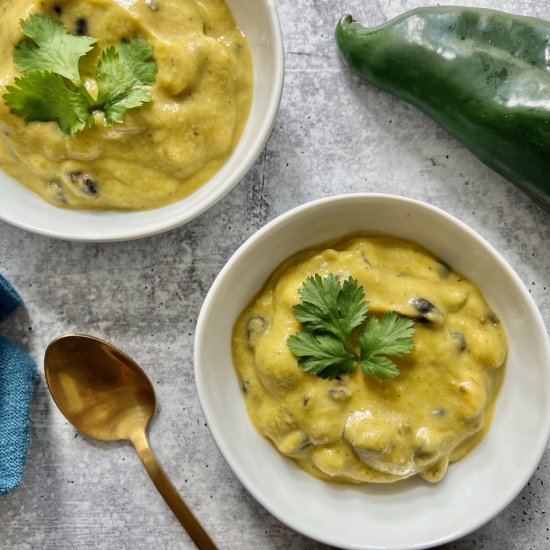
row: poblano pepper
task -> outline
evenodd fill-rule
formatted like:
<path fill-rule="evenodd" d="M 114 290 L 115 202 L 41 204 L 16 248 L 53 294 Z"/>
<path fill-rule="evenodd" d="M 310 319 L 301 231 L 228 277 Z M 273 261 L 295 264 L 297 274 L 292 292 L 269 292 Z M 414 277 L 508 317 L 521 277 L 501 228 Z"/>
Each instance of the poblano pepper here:
<path fill-rule="evenodd" d="M 350 68 L 365 80 L 411 103 L 426 113 L 473 152 L 483 162 L 519 186 L 550 213 L 550 22 L 491 10 L 465 7 L 429 7 L 412 10 L 380 26 L 368 29 L 353 21 L 350 15 L 343 16 L 336 27 L 336 39 L 341 56 Z"/>

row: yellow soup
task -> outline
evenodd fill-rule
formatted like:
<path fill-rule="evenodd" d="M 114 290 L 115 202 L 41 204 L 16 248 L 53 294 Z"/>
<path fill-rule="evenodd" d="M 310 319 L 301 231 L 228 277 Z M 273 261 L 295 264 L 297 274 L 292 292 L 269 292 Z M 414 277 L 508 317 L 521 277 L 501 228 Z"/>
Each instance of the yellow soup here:
<path fill-rule="evenodd" d="M 247 42 L 223 0 L 55 0 L 1 0 L 0 5 L 0 97 L 20 74 L 15 68 L 12 56 L 15 47 L 23 38 L 19 23 L 31 13 L 43 13 L 62 22 L 69 32 L 89 35 L 97 39 L 96 52 L 136 36 L 144 38 L 152 45 L 158 69 L 156 81 L 150 90 L 153 100 L 141 107 L 127 111 L 123 123 L 107 127 L 99 119 L 93 128 L 82 131 L 71 138 L 63 134 L 55 122 L 26 122 L 10 112 L 4 101 L 0 100 L 0 167 L 49 202 L 57 206 L 81 209 L 148 209 L 165 205 L 189 195 L 218 171 L 235 148 L 246 122 L 252 100 L 252 62 Z M 81 65 L 81 75 L 87 70 Z"/>
<path fill-rule="evenodd" d="M 499 320 L 476 286 L 416 244 L 388 236 L 371 235 L 353 238 L 319 249 L 306 250 L 285 261 L 272 275 L 263 290 L 238 318 L 232 337 L 233 358 L 249 413 L 259 432 L 271 440 L 281 453 L 294 459 L 309 473 L 323 479 L 354 483 L 395 481 L 417 474 L 429 481 L 441 480 L 449 463 L 461 459 L 478 444 L 488 427 L 495 398 L 503 377 L 507 348 L 505 332 Z M 398 377 L 383 381 L 363 375 L 360 369 L 332 380 L 304 372 L 287 345 L 288 337 L 302 329 L 291 308 L 300 301 L 299 291 L 307 277 L 318 274 L 324 277 L 330 273 L 346 279 L 351 275 L 362 286 L 370 305 L 369 314 L 378 315 L 391 310 L 415 320 L 414 351 L 395 361 L 401 370 Z"/>

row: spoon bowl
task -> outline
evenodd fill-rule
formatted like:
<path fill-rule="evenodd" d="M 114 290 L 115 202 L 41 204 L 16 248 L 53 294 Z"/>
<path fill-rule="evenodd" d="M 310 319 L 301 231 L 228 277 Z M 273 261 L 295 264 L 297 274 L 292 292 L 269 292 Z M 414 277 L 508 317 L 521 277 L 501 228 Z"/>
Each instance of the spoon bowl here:
<path fill-rule="evenodd" d="M 101 441 L 128 440 L 133 444 L 144 466 L 156 487 L 197 546 L 201 549 L 214 550 L 218 548 L 187 506 L 163 469 L 150 447 L 147 435 L 147 428 L 156 408 L 156 399 L 153 387 L 145 373 L 132 358 L 119 349 L 96 337 L 85 335 L 71 334 L 56 339 L 50 343 L 45 354 L 44 365 L 47 384 L 53 399 L 63 414 L 76 428 L 89 437 Z"/>
<path fill-rule="evenodd" d="M 46 380 L 54 401 L 70 422 L 88 437 L 103 441 L 130 440 L 137 430 L 145 431 L 156 408 L 156 397 L 151 383 L 144 372 L 133 359 L 120 350 L 97 338 L 80 335 L 69 335 L 54 340 L 49 346 L 46 352 Z"/>

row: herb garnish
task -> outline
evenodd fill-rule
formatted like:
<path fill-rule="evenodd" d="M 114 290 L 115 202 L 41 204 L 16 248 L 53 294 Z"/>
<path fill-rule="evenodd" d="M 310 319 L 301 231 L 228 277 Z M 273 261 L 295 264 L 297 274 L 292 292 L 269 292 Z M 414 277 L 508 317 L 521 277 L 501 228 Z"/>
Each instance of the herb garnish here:
<path fill-rule="evenodd" d="M 116 46 L 110 46 L 102 52 L 96 68 L 95 79 L 98 93 L 95 98 L 90 95 L 82 80 L 79 69 L 79 61 L 93 49 L 96 39 L 84 36 L 76 36 L 69 34 L 60 22 L 41 14 L 34 14 L 21 22 L 22 32 L 27 38 L 16 47 L 13 55 L 16 68 L 25 74 L 15 80 L 15 86 L 9 86 L 3 97 L 11 112 L 24 118 L 26 122 L 39 121 L 44 122 L 57 121 L 60 128 L 65 134 L 72 135 L 95 124 L 94 112 L 103 112 L 105 125 L 122 122 L 125 111 L 151 101 L 152 97 L 143 87 L 154 84 L 157 71 L 156 62 L 152 59 L 153 47 L 145 40 L 137 37 Z"/>
<path fill-rule="evenodd" d="M 400 357 L 410 352 L 414 347 L 412 336 L 414 332 L 413 321 L 392 311 L 386 313 L 380 318 L 371 316 L 367 319 L 369 303 L 365 301 L 363 288 L 351 277 L 344 281 L 342 285 L 337 277 L 331 274 L 323 279 L 318 274 L 307 278 L 299 293 L 303 303 L 292 307 L 296 317 L 303 325 L 305 330 L 291 336 L 288 340 L 289 349 L 298 357 L 299 366 L 304 370 L 324 378 L 334 378 L 341 374 L 352 373 L 359 363 L 363 373 L 381 379 L 389 379 L 399 375 L 398 367 L 387 357 Z M 357 337 L 352 336 L 353 330 L 364 323 Z"/>

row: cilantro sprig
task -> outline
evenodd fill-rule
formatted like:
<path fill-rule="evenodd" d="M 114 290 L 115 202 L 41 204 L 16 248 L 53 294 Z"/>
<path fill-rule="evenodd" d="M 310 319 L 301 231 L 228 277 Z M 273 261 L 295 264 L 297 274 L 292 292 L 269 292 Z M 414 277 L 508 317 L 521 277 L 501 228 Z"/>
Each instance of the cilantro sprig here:
<path fill-rule="evenodd" d="M 297 319 L 303 326 L 305 330 L 291 336 L 288 340 L 288 347 L 298 358 L 299 366 L 304 370 L 324 378 L 334 378 L 341 374 L 352 373 L 359 364 L 363 373 L 379 379 L 389 379 L 399 375 L 399 367 L 388 357 L 398 357 L 408 354 L 414 347 L 413 337 L 414 331 L 414 322 L 391 311 L 379 318 L 371 316 L 367 319 L 369 303 L 365 301 L 363 288 L 351 276 L 341 284 L 339 279 L 331 273 L 324 279 L 318 274 L 307 278 L 299 293 L 303 303 L 292 307 Z"/>
<path fill-rule="evenodd" d="M 154 60 L 152 47 L 146 40 L 137 37 L 115 46 L 110 46 L 102 52 L 96 67 L 95 79 L 97 86 L 97 97 L 93 97 L 86 88 L 79 71 L 80 60 L 92 50 L 97 41 L 91 37 L 70 35 L 60 22 L 41 14 L 34 14 L 21 22 L 21 29 L 26 38 L 15 48 L 13 56 L 16 68 L 23 73 L 23 77 L 15 78 L 15 86 L 8 86 L 3 98 L 12 113 L 24 118 L 26 122 L 40 121 L 45 122 L 56 121 L 63 132 L 70 136 L 95 124 L 95 113 L 102 112 L 104 125 L 122 122 L 125 111 L 142 105 L 152 100 L 152 96 L 144 88 L 153 85 L 156 78 L 157 66 Z"/>

